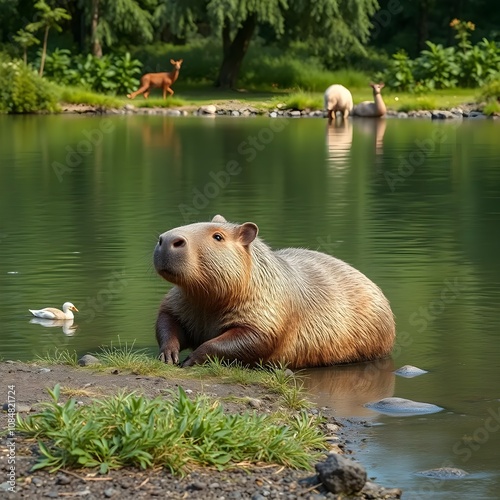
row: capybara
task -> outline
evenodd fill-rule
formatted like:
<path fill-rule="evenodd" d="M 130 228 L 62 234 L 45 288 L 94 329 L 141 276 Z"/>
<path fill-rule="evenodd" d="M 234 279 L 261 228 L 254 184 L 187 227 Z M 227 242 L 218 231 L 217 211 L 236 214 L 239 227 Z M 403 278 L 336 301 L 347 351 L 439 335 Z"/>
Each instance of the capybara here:
<path fill-rule="evenodd" d="M 211 222 L 196 223 L 176 228 L 162 234 L 154 250 L 154 266 L 162 277 L 176 285 L 167 294 L 161 304 L 156 323 L 156 336 L 160 350 L 160 359 L 168 363 L 179 363 L 179 352 L 189 347 L 193 350 L 184 362 L 183 367 L 202 363 L 210 357 L 239 361 L 246 365 L 281 362 L 292 368 L 300 368 L 363 361 L 387 356 L 392 348 L 395 335 L 394 319 L 388 301 L 378 287 L 363 274 L 341 260 L 320 252 L 296 248 L 291 248 L 274 251 L 259 238 L 257 225 L 250 222 L 242 224 L 229 223 L 218 214 Z"/>

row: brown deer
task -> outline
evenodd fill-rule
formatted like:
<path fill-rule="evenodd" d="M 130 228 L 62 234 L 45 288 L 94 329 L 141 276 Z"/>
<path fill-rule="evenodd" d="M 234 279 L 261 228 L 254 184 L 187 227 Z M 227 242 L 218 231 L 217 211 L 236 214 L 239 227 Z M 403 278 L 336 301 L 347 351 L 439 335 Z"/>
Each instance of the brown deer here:
<path fill-rule="evenodd" d="M 167 90 L 171 96 L 175 92 L 169 87 L 177 80 L 183 59 L 176 61 L 171 58 L 170 62 L 175 68 L 170 72 L 152 73 L 148 73 L 142 76 L 140 80 L 140 87 L 138 90 L 126 95 L 130 99 L 134 99 L 138 94 L 143 94 L 145 99 L 147 99 L 152 88 L 163 88 L 163 99 L 165 99 Z"/>

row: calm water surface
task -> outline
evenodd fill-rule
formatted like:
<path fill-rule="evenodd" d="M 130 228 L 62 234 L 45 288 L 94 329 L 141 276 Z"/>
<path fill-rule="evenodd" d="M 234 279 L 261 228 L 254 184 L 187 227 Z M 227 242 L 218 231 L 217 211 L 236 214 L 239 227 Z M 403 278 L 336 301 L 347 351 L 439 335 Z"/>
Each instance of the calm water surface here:
<path fill-rule="evenodd" d="M 274 247 L 301 246 L 330 253 L 354 265 L 379 284 L 389 298 L 397 319 L 398 339 L 392 359 L 383 363 L 309 370 L 306 384 L 318 404 L 333 407 L 339 416 L 365 420 L 358 457 L 380 484 L 403 487 L 406 498 L 499 498 L 500 393 L 499 389 L 500 327 L 500 122 L 488 121 L 450 122 L 353 120 L 347 127 L 329 127 L 320 119 L 287 120 L 138 116 L 105 118 L 80 116 L 0 117 L 0 353 L 3 358 L 28 360 L 61 347 L 83 353 L 122 341 L 156 353 L 153 327 L 158 304 L 169 286 L 154 273 L 150 258 L 159 233 L 189 221 L 208 220 L 217 212 L 231 220 L 256 222 L 264 239 Z M 444 406 L 443 412 L 427 416 L 387 417 L 366 409 L 363 404 L 391 395 Z M 68 299 L 81 309 L 71 329 L 31 323 L 28 309 L 62 305 Z M 439 482 L 416 476 L 415 472 L 447 465 L 463 468 L 471 474 L 467 479 Z M 430 371 L 414 380 L 397 377 L 391 371 L 407 363 Z"/>

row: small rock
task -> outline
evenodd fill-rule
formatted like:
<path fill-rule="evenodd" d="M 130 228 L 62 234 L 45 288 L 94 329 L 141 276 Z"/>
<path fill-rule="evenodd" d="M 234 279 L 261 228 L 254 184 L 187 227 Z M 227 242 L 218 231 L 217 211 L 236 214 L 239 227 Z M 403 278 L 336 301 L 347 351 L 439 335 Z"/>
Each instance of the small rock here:
<path fill-rule="evenodd" d="M 205 114 L 212 115 L 216 113 L 217 109 L 215 105 L 204 105 L 199 108 L 198 111 L 201 114 Z"/>
<path fill-rule="evenodd" d="M 439 479 L 459 479 L 463 478 L 469 474 L 462 469 L 450 467 L 442 467 L 440 468 L 432 469 L 416 473 L 418 475 L 430 478 Z"/>
<path fill-rule="evenodd" d="M 95 356 L 88 354 L 85 355 L 77 361 L 80 366 L 89 366 L 97 364 L 100 364 L 100 362 Z"/>
<path fill-rule="evenodd" d="M 53 490 L 46 492 L 44 495 L 44 497 L 55 498 L 59 498 L 59 495 L 57 491 L 54 491 Z"/>
<path fill-rule="evenodd" d="M 411 365 L 405 365 L 400 368 L 394 371 L 395 374 L 406 378 L 411 378 L 428 373 L 427 371 Z"/>
<path fill-rule="evenodd" d="M 397 118 L 404 119 L 408 118 L 408 113 L 404 112 L 398 112 L 397 114 Z"/>
<path fill-rule="evenodd" d="M 39 487 L 43 485 L 43 481 L 39 478 L 38 477 L 34 477 L 32 480 L 32 484 L 33 484 L 37 487 Z"/>
<path fill-rule="evenodd" d="M 4 362 L 4 363 L 11 364 L 15 364 L 15 361 L 11 360 L 7 360 L 5 361 Z"/>
<path fill-rule="evenodd" d="M 119 370 L 117 369 L 113 369 L 111 373 L 116 375 L 119 374 Z"/>
<path fill-rule="evenodd" d="M 292 377 L 294 376 L 294 372 L 290 369 L 287 368 L 284 373 L 285 376 L 288 377 Z"/>
<path fill-rule="evenodd" d="M 206 484 L 200 481 L 194 481 L 191 485 L 191 489 L 195 490 L 200 491 L 206 488 Z"/>
<path fill-rule="evenodd" d="M 274 111 L 270 113 L 269 116 L 273 118 L 277 117 L 278 115 L 278 113 Z"/>
<path fill-rule="evenodd" d="M 70 483 L 71 481 L 71 480 L 67 475 L 63 474 L 58 474 L 56 477 L 56 484 L 59 485 L 66 485 Z"/>
<path fill-rule="evenodd" d="M 117 490 L 113 488 L 109 487 L 111 488 L 108 488 L 103 491 L 104 495 L 106 498 L 110 498 L 117 494 Z"/>
<path fill-rule="evenodd" d="M 48 368 L 40 368 L 37 373 L 49 373 L 51 370 Z"/>
<path fill-rule="evenodd" d="M 220 484 L 217 482 L 213 482 L 215 483 L 211 483 L 209 486 L 210 489 L 215 489 L 220 488 Z"/>
<path fill-rule="evenodd" d="M 266 498 L 264 496 L 259 493 L 254 493 L 251 498 L 251 500 L 266 500 Z"/>
<path fill-rule="evenodd" d="M 349 459 L 337 454 L 330 454 L 324 462 L 317 463 L 315 467 L 319 475 L 319 479 L 328 490 L 333 493 L 341 493 L 349 495 L 359 492 L 364 486 L 367 479 L 367 475 L 365 469 L 359 464 Z"/>
<path fill-rule="evenodd" d="M 136 109 L 135 108 L 132 104 L 126 104 L 124 107 L 124 109 L 128 111 L 132 111 Z"/>
<path fill-rule="evenodd" d="M 9 489 L 13 486 L 8 482 L 7 481 L 0 484 L 0 491 L 9 491 Z"/>
<path fill-rule="evenodd" d="M 401 498 L 402 494 L 402 490 L 398 488 L 386 488 L 376 484 L 368 480 L 365 485 L 361 491 L 363 498 L 370 499 L 381 499 L 385 498 L 390 499 L 394 499 Z"/>
<path fill-rule="evenodd" d="M 253 408 L 257 409 L 261 408 L 262 404 L 262 401 L 256 398 L 249 398 L 248 401 L 248 405 Z"/>
<path fill-rule="evenodd" d="M 181 116 L 181 111 L 176 109 L 168 109 L 166 113 L 168 117 L 169 116 Z"/>
<path fill-rule="evenodd" d="M 428 414 L 435 413 L 443 410 L 443 408 L 433 404 L 414 401 L 402 398 L 392 397 L 388 397 L 376 402 L 363 405 L 368 408 L 379 412 L 380 413 L 390 415 L 404 415 L 411 416 L 409 415 Z"/>
<path fill-rule="evenodd" d="M 239 111 L 235 110 L 232 110 L 230 114 L 232 115 L 230 116 L 240 116 L 240 115 Z"/>
<path fill-rule="evenodd" d="M 297 110 L 293 110 L 293 111 L 288 112 L 289 116 L 294 117 L 299 117 L 301 116 L 301 112 Z"/>
<path fill-rule="evenodd" d="M 338 431 L 339 430 L 339 426 L 335 424 L 329 423 L 328 424 L 327 422 L 326 427 L 329 431 L 333 433 Z"/>

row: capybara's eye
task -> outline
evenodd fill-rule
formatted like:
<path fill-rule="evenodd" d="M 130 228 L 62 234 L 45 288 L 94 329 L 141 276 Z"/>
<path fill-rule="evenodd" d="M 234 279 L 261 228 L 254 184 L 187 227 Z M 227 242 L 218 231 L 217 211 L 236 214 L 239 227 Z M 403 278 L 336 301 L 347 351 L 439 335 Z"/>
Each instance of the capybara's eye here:
<path fill-rule="evenodd" d="M 222 241 L 224 240 L 223 236 L 219 233 L 214 233 L 213 238 L 218 241 Z"/>

